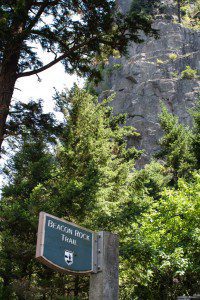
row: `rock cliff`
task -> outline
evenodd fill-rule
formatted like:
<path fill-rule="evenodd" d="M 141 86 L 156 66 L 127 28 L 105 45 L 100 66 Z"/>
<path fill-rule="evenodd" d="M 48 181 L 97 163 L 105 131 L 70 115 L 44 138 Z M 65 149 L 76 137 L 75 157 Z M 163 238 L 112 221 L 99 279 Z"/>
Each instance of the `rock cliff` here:
<path fill-rule="evenodd" d="M 191 125 L 191 119 L 188 111 L 194 104 L 198 94 L 200 85 L 198 76 L 194 76 L 190 79 L 184 77 L 182 72 L 189 66 L 194 70 L 200 70 L 200 33 L 191 29 L 186 28 L 176 22 L 176 17 L 174 14 L 174 7 L 168 2 L 163 15 L 159 11 L 155 17 L 154 27 L 158 29 L 160 34 L 159 39 L 149 38 L 145 38 L 145 42 L 139 45 L 134 43 L 130 45 L 127 57 L 117 58 L 110 58 L 108 67 L 106 68 L 103 81 L 99 87 L 99 91 L 103 91 L 101 95 L 103 97 L 115 91 L 116 95 L 112 104 L 115 113 L 127 113 L 127 124 L 134 126 L 141 135 L 138 141 L 130 141 L 130 145 L 134 143 L 139 149 L 144 149 L 145 152 L 140 162 L 140 166 L 149 161 L 149 159 L 158 148 L 158 140 L 162 134 L 158 121 L 158 115 L 161 111 L 160 104 L 161 100 L 167 106 L 170 112 L 178 116 L 181 122 Z M 127 0 L 119 0 L 118 3 L 122 11 L 126 11 L 129 7 L 131 1 Z"/>

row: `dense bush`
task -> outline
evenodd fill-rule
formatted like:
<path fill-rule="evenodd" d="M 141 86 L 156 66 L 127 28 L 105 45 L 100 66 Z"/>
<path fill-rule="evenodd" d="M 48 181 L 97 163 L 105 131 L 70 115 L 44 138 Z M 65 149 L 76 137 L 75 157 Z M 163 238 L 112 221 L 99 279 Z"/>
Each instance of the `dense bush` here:
<path fill-rule="evenodd" d="M 181 72 L 181 78 L 184 79 L 192 79 L 197 77 L 198 73 L 198 71 L 193 69 L 189 66 L 186 66 L 186 69 Z"/>

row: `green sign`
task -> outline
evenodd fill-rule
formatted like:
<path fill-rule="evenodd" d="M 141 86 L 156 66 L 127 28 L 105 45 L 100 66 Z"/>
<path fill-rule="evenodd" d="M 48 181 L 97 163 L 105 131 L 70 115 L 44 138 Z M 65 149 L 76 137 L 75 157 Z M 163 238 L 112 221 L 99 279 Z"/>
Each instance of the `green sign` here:
<path fill-rule="evenodd" d="M 41 212 L 39 219 L 38 234 L 37 241 L 36 258 L 43 263 L 48 266 L 59 271 L 65 272 L 76 273 L 87 273 L 96 272 L 96 265 L 95 261 L 96 257 L 96 249 L 94 252 L 96 238 L 96 234 L 89 230 L 76 225 L 43 212 Z"/>

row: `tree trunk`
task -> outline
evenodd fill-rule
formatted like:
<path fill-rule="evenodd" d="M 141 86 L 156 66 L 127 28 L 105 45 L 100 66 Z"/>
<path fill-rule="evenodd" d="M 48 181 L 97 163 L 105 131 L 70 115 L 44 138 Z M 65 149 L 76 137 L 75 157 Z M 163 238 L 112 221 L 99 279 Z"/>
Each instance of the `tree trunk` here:
<path fill-rule="evenodd" d="M 17 79 L 18 63 L 20 54 L 20 50 L 16 50 L 16 45 L 12 48 L 10 44 L 4 54 L 4 57 L 0 66 L 0 150 L 1 152 L 2 143 L 4 138 L 5 132 L 5 127 L 6 121 L 9 111 L 9 109 L 12 97 L 14 90 L 15 83 Z M 18 46 L 17 48 L 20 49 Z"/>
<path fill-rule="evenodd" d="M 5 278 L 3 275 L 3 279 L 2 294 L 2 299 L 6 299 L 9 300 L 11 299 L 11 294 L 10 283 L 9 278 L 5 276 Z"/>
<path fill-rule="evenodd" d="M 178 8 L 178 22 L 181 23 L 181 0 L 178 0 L 178 4 L 177 2 Z"/>
<path fill-rule="evenodd" d="M 74 295 L 74 297 L 78 297 L 79 293 L 79 276 L 76 276 L 75 279 Z"/>

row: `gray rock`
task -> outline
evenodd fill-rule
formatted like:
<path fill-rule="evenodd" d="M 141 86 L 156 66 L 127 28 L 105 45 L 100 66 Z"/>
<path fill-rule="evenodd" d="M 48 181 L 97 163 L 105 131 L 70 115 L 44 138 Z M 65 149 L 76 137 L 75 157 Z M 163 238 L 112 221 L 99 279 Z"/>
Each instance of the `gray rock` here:
<path fill-rule="evenodd" d="M 106 92 L 102 93 L 100 98 L 107 96 L 115 92 L 116 94 L 112 104 L 115 113 L 127 113 L 127 124 L 134 126 L 141 135 L 139 139 L 129 141 L 130 145 L 134 144 L 140 149 L 144 149 L 145 153 L 139 163 L 141 165 L 149 161 L 150 157 L 159 149 L 158 141 L 162 134 L 158 119 L 158 116 L 161 111 L 160 102 L 163 102 L 168 108 L 170 112 L 178 116 L 181 122 L 185 124 L 191 125 L 191 119 L 189 111 L 194 105 L 195 101 L 200 90 L 199 78 L 185 79 L 181 79 L 181 72 L 188 66 L 196 70 L 200 70 L 200 33 L 196 31 L 186 28 L 172 21 L 167 20 L 163 16 L 155 21 L 154 27 L 160 30 L 160 39 L 149 38 L 142 44 L 136 44 L 132 43 L 129 48 L 129 52 L 128 57 L 123 57 L 119 59 L 110 58 L 109 65 L 109 75 L 105 76 L 103 81 L 98 88 L 99 91 L 106 90 Z M 130 5 L 130 1 L 118 1 L 125 12 Z M 116 64 L 121 64 L 121 68 L 114 69 Z M 170 58 L 170 54 L 176 54 L 175 58 Z"/>

